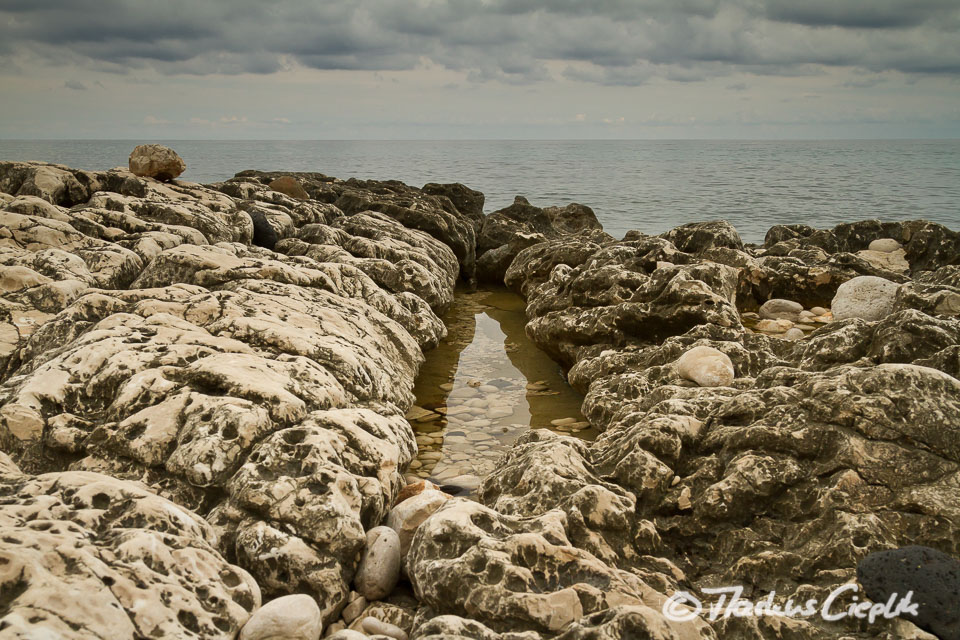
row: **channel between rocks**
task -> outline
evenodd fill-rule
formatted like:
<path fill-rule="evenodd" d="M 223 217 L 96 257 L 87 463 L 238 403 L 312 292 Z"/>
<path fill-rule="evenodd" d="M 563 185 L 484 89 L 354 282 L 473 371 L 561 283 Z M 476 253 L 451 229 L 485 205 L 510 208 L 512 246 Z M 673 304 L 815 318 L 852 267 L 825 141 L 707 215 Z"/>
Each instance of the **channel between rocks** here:
<path fill-rule="evenodd" d="M 487 286 L 474 291 L 458 288 L 451 308 L 441 317 L 449 333 L 437 347 L 426 353 L 414 389 L 416 403 L 406 415 L 416 434 L 419 453 L 410 466 L 409 482 L 426 478 L 448 493 L 473 497 L 482 479 L 494 469 L 497 459 L 524 433 L 532 428 L 542 428 L 588 440 L 594 439 L 597 434 L 580 412 L 583 396 L 570 388 L 559 366 L 533 344 L 525 334 L 526 317 L 524 300 L 506 289 Z"/>
<path fill-rule="evenodd" d="M 888 591 L 918 583 L 937 599 L 954 588 L 948 579 L 916 580 L 884 569 L 902 558 L 928 558 L 948 577 L 960 545 L 960 233 L 926 221 L 860 221 L 822 230 L 798 224 L 771 228 L 762 244 L 749 245 L 723 220 L 686 224 L 656 236 L 633 231 L 619 240 L 606 233 L 588 206 L 538 207 L 519 196 L 511 206 L 486 214 L 482 194 L 459 184 L 406 185 L 395 181 L 337 179 L 323 174 L 247 171 L 220 183 L 201 185 L 176 180 L 184 165 L 174 151 L 151 145 L 136 150 L 129 169 L 89 172 L 41 162 L 0 164 L 0 636 L 69 638 L 351 639 L 383 634 L 400 640 L 777 639 L 950 637 L 952 622 L 936 615 L 876 621 L 670 615 L 671 595 L 739 584 L 745 597 L 823 601 L 842 584 L 857 583 L 859 599 L 886 600 Z"/>

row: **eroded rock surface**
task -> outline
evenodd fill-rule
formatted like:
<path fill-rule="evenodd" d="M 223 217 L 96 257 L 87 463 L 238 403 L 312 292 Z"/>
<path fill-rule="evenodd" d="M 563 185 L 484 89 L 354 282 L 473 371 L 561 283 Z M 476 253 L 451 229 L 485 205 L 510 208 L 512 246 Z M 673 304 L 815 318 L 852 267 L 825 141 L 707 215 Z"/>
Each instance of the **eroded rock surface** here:
<path fill-rule="evenodd" d="M 960 234 L 930 223 L 859 222 L 824 231 L 801 226 L 774 227 L 762 247 L 746 246 L 727 222 L 688 224 L 655 237 L 632 231 L 619 241 L 598 229 L 583 209 L 536 210 L 554 229 L 500 228 L 503 216 L 483 218 L 483 195 L 458 185 L 339 180 L 319 174 L 245 172 L 211 187 L 138 177 L 127 171 L 85 172 L 39 162 L 0 164 L 0 446 L 0 523 L 4 528 L 0 638 L 50 629 L 64 637 L 234 637 L 261 602 L 297 593 L 317 604 L 285 619 L 248 627 L 247 634 L 373 633 L 482 640 L 783 638 L 887 638 L 905 634 L 903 623 L 747 618 L 669 620 L 662 608 L 675 591 L 741 584 L 745 598 L 820 599 L 857 576 L 856 565 L 873 552 L 921 544 L 956 558 L 960 536 Z M 474 280 L 479 237 L 490 266 L 527 299 L 529 337 L 566 368 L 571 385 L 585 394 L 583 413 L 602 434 L 593 443 L 536 429 L 520 437 L 478 489 L 479 502 L 449 497 L 431 483 L 401 491 L 417 445 L 407 416 L 422 355 L 446 334 L 441 320 L 458 279 Z M 885 279 L 892 287 L 879 319 L 832 317 L 827 308 L 842 284 L 862 275 Z M 351 593 L 359 562 L 377 555 L 368 532 L 385 524 L 395 531 L 384 571 L 362 572 L 357 584 L 392 585 L 400 546 L 401 585 Z M 790 341 L 755 331 L 763 321 L 797 325 Z M 40 603 L 68 595 L 62 607 Z"/>
<path fill-rule="evenodd" d="M 163 181 L 169 181 L 179 176 L 186 168 L 184 161 L 174 150 L 159 144 L 138 145 L 130 155 L 128 163 L 130 171 L 137 177 L 148 177 Z"/>
<path fill-rule="evenodd" d="M 520 251 L 548 239 L 553 239 L 567 235 L 574 235 L 584 231 L 602 231 L 602 227 L 590 207 L 575 203 L 562 207 L 540 208 L 532 205 L 523 196 L 517 196 L 513 204 L 490 214 L 484 219 L 477 238 L 478 278 L 482 281 L 502 285 L 507 269 Z"/>
<path fill-rule="evenodd" d="M 213 528 L 196 514 L 154 494 L 141 484 L 91 472 L 71 471 L 34 475 L 23 474 L 4 453 L 0 453 L 0 590 L 3 606 L 0 610 L 0 637 L 142 638 L 146 637 L 233 638 L 260 603 L 261 593 L 254 579 L 244 570 L 227 562 L 217 550 L 218 539 Z"/>
<path fill-rule="evenodd" d="M 956 379 L 960 323 L 953 305 L 956 254 L 938 249 L 958 242 L 956 233 L 928 223 L 843 225 L 831 231 L 773 228 L 763 249 L 745 247 L 726 224 L 685 225 L 656 238 L 632 231 L 621 241 L 599 238 L 586 248 L 563 238 L 522 250 L 507 271 L 506 283 L 528 298 L 528 336 L 567 367 L 571 384 L 586 394 L 583 412 L 603 433 L 593 445 L 556 435 L 525 435 L 480 488 L 480 501 L 495 512 L 469 521 L 499 541 L 505 516 L 554 517 L 554 537 L 533 552 L 504 554 L 508 564 L 497 572 L 536 576 L 534 581 L 499 590 L 497 598 L 483 595 L 494 579 L 474 588 L 473 601 L 524 611 L 529 598 L 555 595 L 586 574 L 581 568 L 541 568 L 557 543 L 568 543 L 637 580 L 631 593 L 644 599 L 588 608 L 557 637 L 668 637 L 656 595 L 741 584 L 745 598 L 756 602 L 774 590 L 779 600 L 824 599 L 837 587 L 856 578 L 856 564 L 871 552 L 922 543 L 956 557 L 960 535 L 960 502 L 953 488 L 960 477 L 960 380 Z M 863 274 L 891 281 L 890 309 L 874 321 L 854 318 L 820 324 L 796 341 L 774 339 L 744 327 L 741 315 L 772 299 L 788 300 L 767 305 L 761 315 L 800 314 L 806 305 L 830 303 L 842 283 Z M 818 617 L 788 620 L 765 618 L 700 619 L 699 633 L 741 638 L 895 637 L 901 628 L 892 622 L 828 622 Z M 677 363 L 685 353 L 728 357 L 737 376 L 722 386 L 704 386 L 686 378 Z M 902 242 L 911 267 L 900 274 L 882 270 L 854 255 L 881 237 Z M 439 537 L 446 546 L 475 536 L 465 518 L 453 523 L 449 516 Z M 546 634 L 546 623 L 515 613 L 517 626 Z M 418 558 L 432 543 L 420 531 L 409 558 Z M 499 613 L 477 618 L 496 633 Z M 593 576 L 585 581 L 603 592 L 617 591 Z M 437 613 L 466 615 L 436 600 Z M 500 541 L 477 543 L 478 550 L 499 549 Z M 423 525 L 434 528 L 450 503 Z M 443 561 L 423 565 L 443 574 Z M 447 549 L 433 553 L 433 558 L 450 558 Z"/>
<path fill-rule="evenodd" d="M 0 372 L 0 444 L 24 471 L 42 478 L 115 478 L 114 483 L 148 487 L 165 499 L 201 514 L 204 566 L 233 561 L 254 577 L 266 599 L 293 593 L 308 594 L 317 604 L 323 621 L 333 621 L 345 605 L 368 531 L 384 522 L 403 483 L 402 472 L 417 452 L 412 430 L 404 415 L 413 402 L 412 387 L 425 351 L 437 343 L 447 331 L 436 315 L 450 303 L 461 264 L 450 242 L 466 256 L 473 247 L 473 229 L 447 197 L 426 195 L 398 184 L 387 189 L 392 208 L 405 198 L 406 213 L 365 208 L 357 186 L 348 213 L 329 202 L 294 198 L 257 180 L 235 179 L 211 188 L 184 182 L 167 183 L 119 170 L 85 173 L 39 163 L 0 164 L 0 185 L 10 193 L 0 205 Z M 228 588 L 214 582 L 206 591 L 223 610 L 218 617 L 185 607 L 186 632 L 164 632 L 177 637 L 232 636 L 260 600 L 232 610 L 213 590 Z M 178 604 L 155 595 L 151 617 L 161 630 L 165 615 L 178 624 Z M 151 553 L 178 555 L 188 542 L 156 535 Z M 277 237 L 272 250 L 258 245 L 266 227 Z M 115 637 L 124 633 L 97 630 L 83 637 Z M 418 218 L 418 201 L 431 206 Z M 153 635 L 144 626 L 137 637 Z M 107 545 L 98 538 L 83 544 Z"/>

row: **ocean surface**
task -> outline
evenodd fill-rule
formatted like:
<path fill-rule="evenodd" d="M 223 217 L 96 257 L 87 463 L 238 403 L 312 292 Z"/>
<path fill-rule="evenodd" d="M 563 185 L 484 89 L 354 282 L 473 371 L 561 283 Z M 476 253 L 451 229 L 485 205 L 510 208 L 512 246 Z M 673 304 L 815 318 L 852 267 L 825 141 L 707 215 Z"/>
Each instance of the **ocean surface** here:
<path fill-rule="evenodd" d="M 731 221 L 746 242 L 762 242 L 766 229 L 775 224 L 802 223 L 821 228 L 859 219 L 903 220 L 925 218 L 960 230 L 960 140 L 788 141 L 159 141 L 176 149 L 189 166 L 182 179 L 205 183 L 223 180 L 244 169 L 314 171 L 341 178 L 397 179 L 418 187 L 428 182 L 461 182 L 485 193 L 487 213 L 509 205 L 519 193 L 540 207 L 578 202 L 592 207 L 608 232 L 619 237 L 632 228 L 655 235 L 685 222 L 719 219 Z M 0 140 L 0 160 L 43 160 L 85 169 L 104 169 L 125 164 L 136 141 L 30 141 Z"/>

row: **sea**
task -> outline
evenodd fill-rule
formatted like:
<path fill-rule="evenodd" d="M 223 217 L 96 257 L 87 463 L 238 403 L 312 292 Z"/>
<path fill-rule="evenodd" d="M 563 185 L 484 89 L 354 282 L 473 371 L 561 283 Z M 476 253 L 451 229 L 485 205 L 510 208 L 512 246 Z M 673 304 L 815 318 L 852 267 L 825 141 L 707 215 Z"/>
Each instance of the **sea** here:
<path fill-rule="evenodd" d="M 826 141 L 664 140 L 531 141 L 517 140 L 441 141 L 370 141 L 0 140 L 0 160 L 43 160 L 96 171 L 126 164 L 131 148 L 142 142 L 158 142 L 174 148 L 188 165 L 182 179 L 203 183 L 222 181 L 245 169 L 318 172 L 339 178 L 396 179 L 417 187 L 429 182 L 461 182 L 486 194 L 486 213 L 509 205 L 518 194 L 541 207 L 577 202 L 591 207 L 607 231 L 618 238 L 633 228 L 653 235 L 687 222 L 724 219 L 735 225 L 745 242 L 760 243 L 771 225 L 800 223 L 822 228 L 860 219 L 902 220 L 928 219 L 960 231 L 960 140 L 830 140 Z"/>

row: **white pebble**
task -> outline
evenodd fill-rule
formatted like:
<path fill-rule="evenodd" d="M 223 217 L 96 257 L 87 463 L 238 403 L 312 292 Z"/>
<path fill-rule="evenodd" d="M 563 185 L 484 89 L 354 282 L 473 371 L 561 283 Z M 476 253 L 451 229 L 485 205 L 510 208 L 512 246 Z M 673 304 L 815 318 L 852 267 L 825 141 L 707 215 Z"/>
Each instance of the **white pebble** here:
<path fill-rule="evenodd" d="M 322 631 L 322 618 L 320 609 L 313 597 L 303 594 L 297 594 L 280 597 L 269 602 L 253 613 L 241 630 L 238 640 L 270 640 L 282 638 L 286 640 L 318 640 Z"/>
<path fill-rule="evenodd" d="M 893 312 L 896 295 L 900 285 L 894 282 L 875 276 L 859 276 L 847 281 L 840 285 L 831 305 L 834 319 L 839 320 L 854 318 L 859 318 L 869 321 L 876 321 L 882 319 Z"/>
<path fill-rule="evenodd" d="M 877 239 L 871 242 L 868 247 L 868 250 L 886 253 L 891 253 L 902 248 L 902 245 L 897 241 L 891 238 L 883 238 L 881 239 Z"/>
<path fill-rule="evenodd" d="M 354 581 L 357 591 L 368 600 L 379 600 L 391 593 L 399 580 L 401 561 L 401 543 L 397 532 L 386 526 L 378 526 L 367 532 L 366 545 Z"/>
<path fill-rule="evenodd" d="M 361 626 L 366 633 L 384 635 L 400 640 L 407 640 L 408 636 L 401 628 L 395 625 L 384 622 L 369 615 L 361 621 Z"/>
<path fill-rule="evenodd" d="M 735 378 L 735 371 L 732 362 L 728 356 L 715 348 L 704 346 L 697 346 L 684 353 L 677 361 L 677 372 L 683 378 L 695 382 L 702 387 L 708 387 L 729 386 Z"/>

